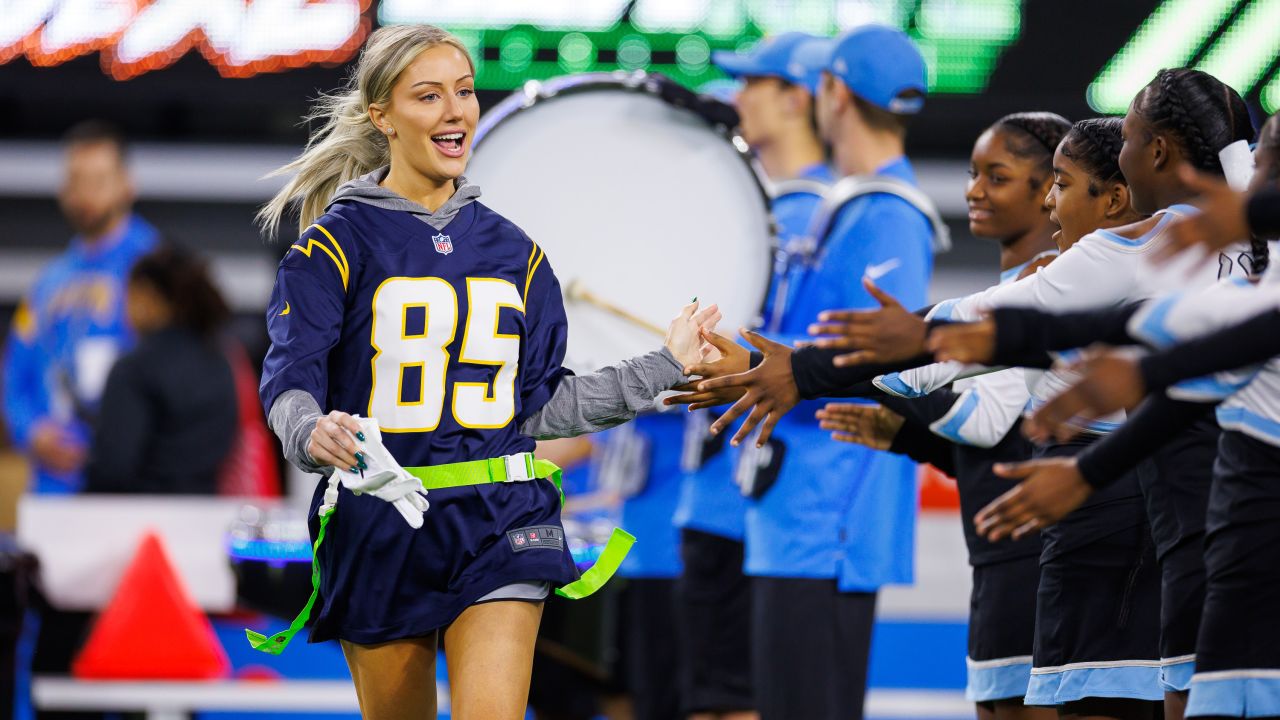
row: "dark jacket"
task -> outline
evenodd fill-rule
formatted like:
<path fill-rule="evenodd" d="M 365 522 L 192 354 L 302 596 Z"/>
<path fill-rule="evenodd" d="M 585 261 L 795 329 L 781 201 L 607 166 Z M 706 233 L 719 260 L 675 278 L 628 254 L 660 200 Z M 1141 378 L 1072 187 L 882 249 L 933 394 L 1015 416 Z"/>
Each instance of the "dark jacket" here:
<path fill-rule="evenodd" d="M 231 368 L 218 341 L 204 339 L 185 329 L 168 328 L 143 337 L 134 350 L 121 357 L 110 372 L 102 398 L 86 471 L 86 492 L 178 494 L 216 494 L 218 473 L 233 444 L 238 424 L 236 392 Z"/>

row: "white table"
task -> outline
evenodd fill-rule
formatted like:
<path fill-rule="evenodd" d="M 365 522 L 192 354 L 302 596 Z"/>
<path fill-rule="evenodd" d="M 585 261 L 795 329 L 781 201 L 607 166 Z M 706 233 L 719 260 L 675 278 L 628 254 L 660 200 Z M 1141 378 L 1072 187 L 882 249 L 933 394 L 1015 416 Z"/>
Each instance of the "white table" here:
<path fill-rule="evenodd" d="M 319 713 L 359 713 L 354 685 L 348 680 L 312 680 L 264 681 L 242 680 L 210 681 L 85 681 L 62 677 L 36 676 L 32 683 L 33 705 L 42 710 L 83 710 L 144 712 L 148 720 L 185 720 L 191 712 L 204 711 L 298 712 Z"/>
<path fill-rule="evenodd" d="M 84 681 L 61 677 L 36 677 L 31 685 L 35 707 L 45 710 L 84 710 L 144 712 L 148 720 L 186 720 L 190 713 L 200 711 L 293 712 L 322 713 L 359 713 L 354 686 L 348 680 L 225 681 Z M 866 714 L 869 718 L 972 718 L 975 711 L 960 692 L 874 689 L 868 692 Z M 440 713 L 447 713 L 449 708 L 447 689 L 441 685 L 438 703 Z"/>

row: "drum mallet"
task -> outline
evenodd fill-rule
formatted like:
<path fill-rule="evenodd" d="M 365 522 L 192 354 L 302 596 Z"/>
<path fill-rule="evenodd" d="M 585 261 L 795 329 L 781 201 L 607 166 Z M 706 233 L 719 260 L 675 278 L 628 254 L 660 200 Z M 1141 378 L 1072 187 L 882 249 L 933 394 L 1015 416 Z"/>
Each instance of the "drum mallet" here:
<path fill-rule="evenodd" d="M 667 332 L 662 328 L 605 299 L 600 297 L 585 287 L 581 280 L 573 279 L 564 290 L 564 298 L 570 302 L 583 302 L 594 306 L 621 319 L 664 338 Z"/>

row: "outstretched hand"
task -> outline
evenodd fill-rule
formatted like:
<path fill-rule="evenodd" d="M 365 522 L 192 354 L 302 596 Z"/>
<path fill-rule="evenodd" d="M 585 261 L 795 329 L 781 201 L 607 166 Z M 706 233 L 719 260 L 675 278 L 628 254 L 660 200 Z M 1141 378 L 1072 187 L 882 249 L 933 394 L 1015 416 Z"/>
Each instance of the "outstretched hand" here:
<path fill-rule="evenodd" d="M 957 323 L 936 327 L 929 333 L 925 348 L 934 354 L 937 362 L 954 361 L 965 363 L 990 364 L 994 356 L 996 339 L 996 326 L 994 320 L 988 318 L 977 322 Z"/>
<path fill-rule="evenodd" d="M 974 520 L 977 532 L 991 542 L 1011 536 L 1016 540 L 1056 523 L 1083 503 L 1092 494 L 1093 489 L 1079 472 L 1074 458 L 1048 458 L 1013 464 L 997 464 L 993 470 L 1002 477 L 1023 481 L 997 498 L 977 513 Z"/>
<path fill-rule="evenodd" d="M 1247 194 L 1234 191 L 1221 178 L 1200 172 L 1185 163 L 1178 168 L 1179 179 L 1199 196 L 1190 201 L 1202 212 L 1177 219 L 1169 225 L 1168 240 L 1152 255 L 1155 262 L 1162 263 L 1194 246 L 1200 246 L 1207 252 L 1218 251 L 1234 242 L 1248 238 L 1251 233 L 1247 219 Z"/>
<path fill-rule="evenodd" d="M 831 431 L 833 440 L 863 445 L 878 450 L 888 450 L 904 422 L 904 417 L 880 405 L 872 405 L 832 402 L 816 413 L 822 429 Z"/>
<path fill-rule="evenodd" d="M 1091 353 L 1070 368 L 1082 376 L 1078 382 L 1041 406 L 1023 425 L 1023 432 L 1028 438 L 1041 443 L 1054 439 L 1064 441 L 1079 433 L 1078 420 L 1091 420 L 1121 410 L 1136 408 L 1147 393 L 1136 359 L 1124 352 L 1110 350 Z"/>
<path fill-rule="evenodd" d="M 882 306 L 876 310 L 827 310 L 819 315 L 819 322 L 808 326 L 809 335 L 820 336 L 813 342 L 816 347 L 831 349 L 850 349 L 856 351 L 835 357 L 833 363 L 837 368 L 868 363 L 882 363 L 911 358 L 923 352 L 928 325 L 921 317 L 905 309 L 895 298 L 881 290 L 869 279 L 863 278 L 863 286 Z"/>
<path fill-rule="evenodd" d="M 736 446 L 746 439 L 756 427 L 761 426 L 756 446 L 763 446 L 780 418 L 799 402 L 800 398 L 792 373 L 791 364 L 792 348 L 773 341 L 751 331 L 741 328 L 740 335 L 763 354 L 763 362 L 748 371 L 702 380 L 695 387 L 700 392 L 733 390 L 742 393 L 738 399 L 710 428 L 711 434 L 719 434 L 738 418 L 749 412 L 748 416 L 730 442 Z"/>
<path fill-rule="evenodd" d="M 745 372 L 750 369 L 750 352 L 732 340 L 717 333 L 702 329 L 699 337 L 711 348 L 701 362 L 686 366 L 683 371 L 685 375 L 699 378 L 673 388 L 683 394 L 666 397 L 664 405 L 688 405 L 690 411 L 731 403 L 739 399 L 746 392 L 738 387 L 729 387 L 704 391 L 697 390 L 700 381 Z"/>
<path fill-rule="evenodd" d="M 722 316 L 717 305 L 713 304 L 699 311 L 699 304 L 696 299 L 683 308 L 680 313 L 669 325 L 664 345 L 683 367 L 701 361 L 704 353 L 704 342 L 700 336 L 700 331 L 704 329 L 713 331 Z"/>

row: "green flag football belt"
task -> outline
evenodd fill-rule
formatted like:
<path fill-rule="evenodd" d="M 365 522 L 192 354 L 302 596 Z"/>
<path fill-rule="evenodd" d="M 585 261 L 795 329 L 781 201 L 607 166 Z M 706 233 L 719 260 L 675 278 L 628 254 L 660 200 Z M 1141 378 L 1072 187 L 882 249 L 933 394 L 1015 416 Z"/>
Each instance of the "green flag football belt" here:
<path fill-rule="evenodd" d="M 548 480 L 554 484 L 563 504 L 562 470 L 551 461 L 534 458 L 532 453 L 525 452 L 496 458 L 432 466 L 403 468 L 418 479 L 428 491 L 441 489 L 509 482 Z M 597 561 L 576 580 L 556 590 L 556 595 L 575 600 L 587 597 L 603 587 L 617 570 L 635 541 L 634 536 L 619 528 L 615 528 Z M 320 567 L 318 551 L 325 538 L 328 524 L 336 510 L 336 504 L 322 509 L 319 531 L 313 547 L 312 570 L 312 592 L 306 604 L 288 628 L 269 636 L 246 629 L 246 635 L 253 648 L 271 654 L 280 654 L 294 637 L 309 621 L 320 588 Z"/>

